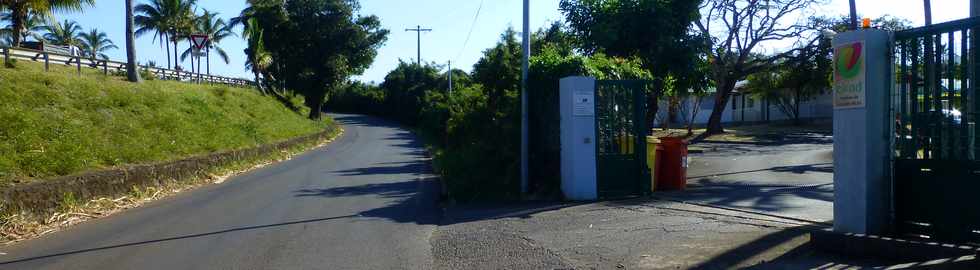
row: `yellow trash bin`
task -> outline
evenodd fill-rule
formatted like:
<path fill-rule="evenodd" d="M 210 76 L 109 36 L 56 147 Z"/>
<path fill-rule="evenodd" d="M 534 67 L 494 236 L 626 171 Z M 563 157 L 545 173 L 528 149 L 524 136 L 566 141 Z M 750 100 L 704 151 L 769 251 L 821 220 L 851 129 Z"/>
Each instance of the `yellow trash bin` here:
<path fill-rule="evenodd" d="M 650 170 L 651 192 L 656 191 L 656 174 L 655 170 L 656 166 L 656 150 L 659 140 L 655 138 L 651 137 L 647 137 L 646 157 L 646 161 L 649 169 Z"/>

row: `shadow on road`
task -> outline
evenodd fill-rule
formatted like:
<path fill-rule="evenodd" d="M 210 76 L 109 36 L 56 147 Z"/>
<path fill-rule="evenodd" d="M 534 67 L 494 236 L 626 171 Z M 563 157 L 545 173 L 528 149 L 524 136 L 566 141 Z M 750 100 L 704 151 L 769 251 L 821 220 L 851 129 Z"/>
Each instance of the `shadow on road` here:
<path fill-rule="evenodd" d="M 299 225 L 322 222 L 341 219 L 358 217 L 358 215 L 346 215 L 344 216 L 339 216 L 323 218 L 301 220 L 272 224 L 241 227 L 203 233 L 191 234 L 164 238 L 120 244 L 65 252 L 51 254 L 20 259 L 9 261 L 1 261 L 0 265 L 5 265 L 30 261 L 85 253 L 105 250 L 145 245 L 173 241 L 197 238 L 244 231 L 258 230 L 293 225 Z"/>
<path fill-rule="evenodd" d="M 538 214 L 591 203 L 592 202 L 555 202 L 542 201 L 538 202 L 490 203 L 478 203 L 454 206 L 446 209 L 440 225 L 449 225 L 479 221 L 509 218 L 519 218 L 523 219 L 530 218 Z"/>
<path fill-rule="evenodd" d="M 832 173 L 834 172 L 833 163 L 820 163 L 816 164 L 812 164 L 789 166 L 780 166 L 764 169 L 733 172 L 720 173 L 698 176 L 691 176 L 687 178 L 688 180 L 710 177 L 733 175 L 758 172 L 764 172 L 768 171 L 777 172 L 786 172 L 799 174 L 803 174 L 811 172 Z"/>
<path fill-rule="evenodd" d="M 336 171 L 333 173 L 338 173 L 345 176 L 360 175 L 365 175 L 404 174 L 416 174 L 423 171 L 428 166 L 420 162 L 406 162 L 402 164 L 394 166 L 376 166 L 352 169 L 346 170 Z"/>
<path fill-rule="evenodd" d="M 375 196 L 387 199 L 388 205 L 360 212 L 358 216 L 383 219 L 401 223 L 414 223 L 424 225 L 436 224 L 440 215 L 437 205 L 439 190 L 438 184 L 432 174 L 431 166 L 424 158 L 427 154 L 418 138 L 410 132 L 400 129 L 398 131 L 381 139 L 378 143 L 395 149 L 392 154 L 407 155 L 411 160 L 376 163 L 365 167 L 334 171 L 328 171 L 324 173 L 346 176 L 389 177 L 395 179 L 359 185 L 294 190 L 293 196 L 300 198 L 328 198 L 366 196 Z M 401 128 L 396 123 L 375 117 L 356 115 L 335 115 L 334 118 L 340 123 L 347 125 L 383 126 Z"/>
<path fill-rule="evenodd" d="M 752 241 L 727 250 L 696 266 L 691 269 L 729 269 L 736 267 L 750 269 L 850 269 L 871 267 L 878 268 L 887 267 L 891 265 L 911 262 L 907 260 L 903 261 L 888 260 L 877 258 L 862 258 L 829 253 L 817 249 L 810 241 L 809 233 L 820 228 L 809 226 L 800 226 L 798 227 L 786 228 L 760 237 Z M 915 266 L 907 269 L 917 269 Z"/>
<path fill-rule="evenodd" d="M 702 202 L 707 204 L 728 207 L 746 207 L 763 211 L 777 211 L 789 209 L 794 207 L 787 204 L 788 198 L 796 197 L 827 202 L 833 202 L 833 183 L 805 186 L 786 185 L 772 184 L 758 184 L 730 181 L 717 181 L 710 179 L 700 179 L 697 186 L 683 191 L 661 192 L 657 195 L 680 200 Z"/>

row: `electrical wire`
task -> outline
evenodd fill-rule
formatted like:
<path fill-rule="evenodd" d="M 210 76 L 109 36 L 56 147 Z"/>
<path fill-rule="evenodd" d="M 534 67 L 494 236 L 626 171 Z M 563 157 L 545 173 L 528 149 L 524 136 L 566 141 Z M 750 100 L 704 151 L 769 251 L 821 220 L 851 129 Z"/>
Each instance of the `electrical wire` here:
<path fill-rule="evenodd" d="M 477 10 L 473 20 L 469 31 L 462 47 L 457 55 L 454 59 L 454 61 L 458 60 L 459 59 L 466 48 L 470 39 L 479 17 L 481 13 L 484 2 L 484 0 L 481 0 L 480 4 Z"/>

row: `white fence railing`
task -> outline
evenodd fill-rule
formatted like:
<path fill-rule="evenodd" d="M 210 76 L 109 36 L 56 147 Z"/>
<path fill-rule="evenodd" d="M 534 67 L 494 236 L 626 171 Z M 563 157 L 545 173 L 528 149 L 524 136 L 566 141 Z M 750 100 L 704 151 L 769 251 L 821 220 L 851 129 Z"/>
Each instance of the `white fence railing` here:
<path fill-rule="evenodd" d="M 83 67 L 89 68 L 102 69 L 106 76 L 111 72 L 125 71 L 127 66 L 126 62 L 98 59 L 93 59 L 86 57 L 34 50 L 33 49 L 19 48 L 3 47 L 2 51 L 4 64 L 9 63 L 11 58 L 26 61 L 43 62 L 45 71 L 49 70 L 51 64 L 70 66 L 75 66 L 80 75 Z M 243 86 L 249 86 L 254 85 L 254 81 L 238 78 L 234 78 L 189 72 L 155 67 L 137 67 L 140 69 L 147 69 L 159 79 L 194 82 L 195 81 Z"/>

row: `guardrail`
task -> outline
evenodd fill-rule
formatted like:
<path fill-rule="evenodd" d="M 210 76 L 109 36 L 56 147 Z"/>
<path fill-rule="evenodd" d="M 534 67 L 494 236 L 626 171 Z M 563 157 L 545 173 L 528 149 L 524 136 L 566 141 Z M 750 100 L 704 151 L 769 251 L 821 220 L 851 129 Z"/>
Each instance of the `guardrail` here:
<path fill-rule="evenodd" d="M 86 57 L 68 55 L 23 48 L 2 47 L 3 60 L 5 64 L 10 62 L 10 59 L 15 59 L 27 61 L 43 62 L 45 71 L 49 70 L 51 64 L 70 66 L 75 66 L 79 76 L 83 67 L 98 69 L 102 69 L 105 75 L 109 75 L 110 71 L 114 72 L 125 71 L 128 64 L 124 62 L 100 59 L 93 59 Z M 147 69 L 159 79 L 193 82 L 197 81 L 242 86 L 250 86 L 254 85 L 254 81 L 238 78 L 234 78 L 204 74 L 154 67 L 137 67 L 140 69 Z"/>

